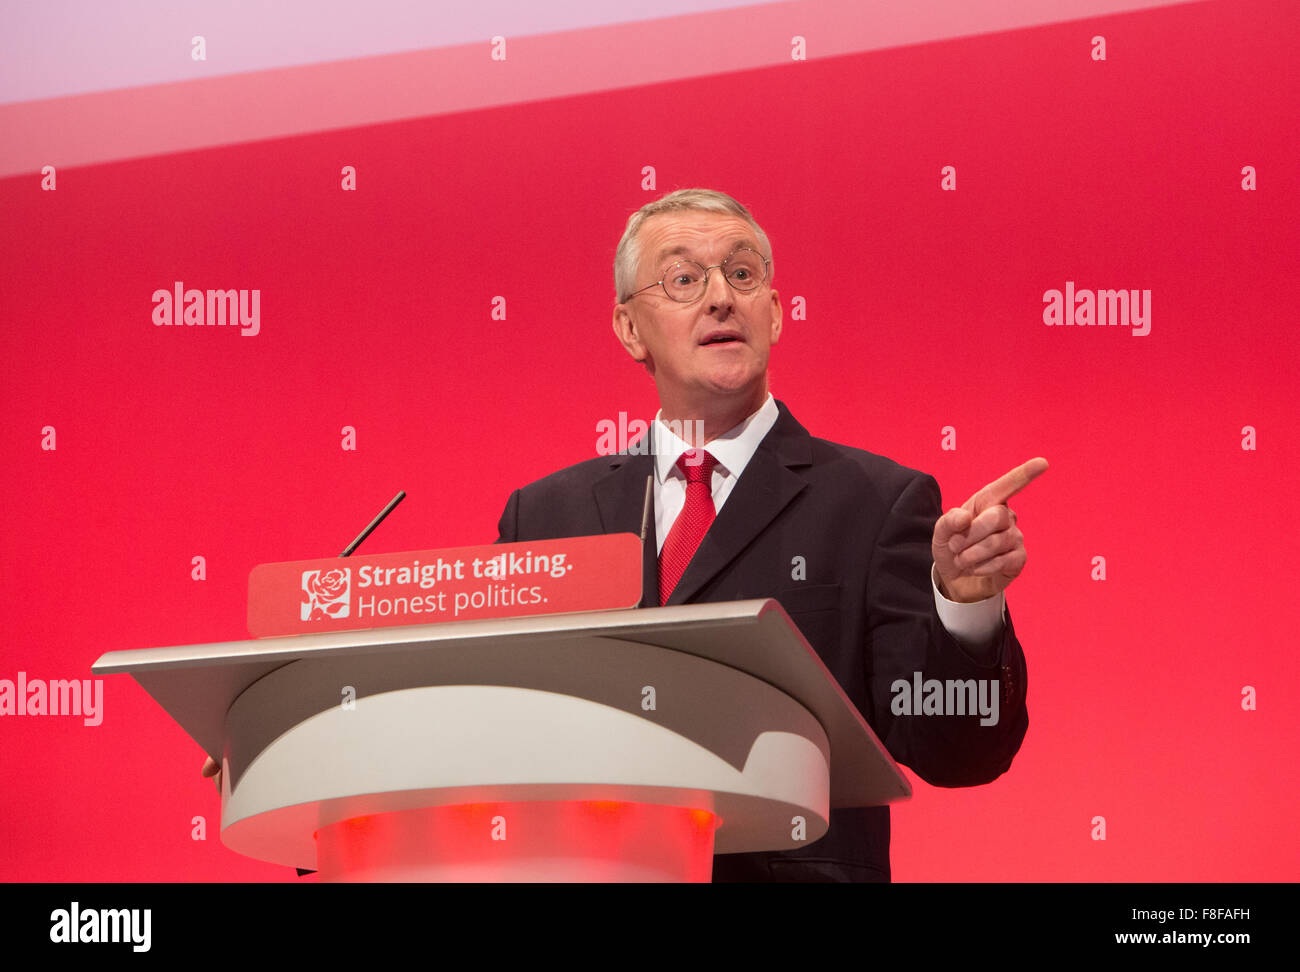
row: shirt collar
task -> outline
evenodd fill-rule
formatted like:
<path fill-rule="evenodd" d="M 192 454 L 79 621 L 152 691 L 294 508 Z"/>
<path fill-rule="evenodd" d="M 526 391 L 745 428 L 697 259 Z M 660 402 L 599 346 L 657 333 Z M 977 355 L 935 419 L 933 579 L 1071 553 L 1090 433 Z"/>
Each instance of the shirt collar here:
<path fill-rule="evenodd" d="M 759 444 L 777 421 L 780 412 L 770 392 L 763 405 L 739 424 L 706 444 L 704 448 L 718 461 L 718 466 L 728 475 L 739 477 L 757 449 Z M 690 446 L 661 420 L 662 409 L 655 416 L 655 471 L 657 482 L 662 483 L 673 475 L 681 475 L 675 468 L 678 459 Z"/>

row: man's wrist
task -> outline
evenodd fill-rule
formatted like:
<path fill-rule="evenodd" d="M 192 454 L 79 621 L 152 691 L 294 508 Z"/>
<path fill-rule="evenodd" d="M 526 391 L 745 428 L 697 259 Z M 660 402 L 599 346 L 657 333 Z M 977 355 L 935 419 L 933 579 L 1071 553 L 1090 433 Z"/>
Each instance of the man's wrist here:
<path fill-rule="evenodd" d="M 1000 636 L 1005 624 L 1005 597 L 1002 592 L 977 602 L 959 602 L 949 599 L 941 588 L 941 579 L 936 568 L 932 566 L 931 575 L 937 611 L 940 621 L 952 637 L 966 647 L 987 646 Z"/>

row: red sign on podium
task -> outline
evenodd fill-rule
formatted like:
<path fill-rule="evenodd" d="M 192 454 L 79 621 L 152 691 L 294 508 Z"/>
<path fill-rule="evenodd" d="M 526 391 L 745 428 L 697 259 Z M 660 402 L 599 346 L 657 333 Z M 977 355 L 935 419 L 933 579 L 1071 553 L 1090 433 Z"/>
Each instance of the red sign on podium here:
<path fill-rule="evenodd" d="M 634 608 L 642 595 L 642 543 L 633 533 L 257 565 L 249 574 L 248 629 L 254 637 L 543 614 Z"/>

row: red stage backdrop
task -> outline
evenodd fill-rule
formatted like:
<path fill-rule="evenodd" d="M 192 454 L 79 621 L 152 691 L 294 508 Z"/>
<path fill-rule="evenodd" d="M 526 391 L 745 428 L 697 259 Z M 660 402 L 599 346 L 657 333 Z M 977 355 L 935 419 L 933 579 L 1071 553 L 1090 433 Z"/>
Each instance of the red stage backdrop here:
<path fill-rule="evenodd" d="M 213 32 L 196 58 L 203 23 L 178 22 L 166 57 L 183 68 L 151 81 L 17 97 L 0 106 L 0 289 L 6 525 L 0 545 L 0 680 L 75 680 L 106 650 L 244 639 L 249 570 L 258 563 L 331 557 L 401 488 L 410 496 L 361 550 L 370 554 L 488 543 L 511 489 L 596 453 L 600 422 L 652 418 L 655 388 L 611 333 L 613 251 L 629 212 L 675 187 L 718 187 L 746 203 L 769 234 L 787 328 L 772 360 L 773 390 L 813 434 L 872 450 L 937 476 L 948 507 L 1028 457 L 1046 455 L 1052 469 L 1016 499 L 1030 562 L 1007 596 L 1028 657 L 1030 732 L 1009 773 L 983 788 L 944 790 L 923 785 L 893 813 L 895 880 L 1243 881 L 1292 879 L 1300 872 L 1296 607 L 1298 237 L 1297 16 L 1292 0 L 1151 4 L 1075 3 L 1052 23 L 971 23 L 967 4 L 880 47 L 849 0 L 677 11 L 662 21 L 537 26 L 324 63 L 212 67 L 258 33 Z M 129 677 L 113 676 L 94 717 L 0 715 L 0 879 L 28 881 L 299 880 L 290 870 L 239 858 L 219 844 L 219 806 L 198 748 Z M 242 292 L 245 325 L 160 326 L 162 297 L 177 288 Z M 1097 291 L 1130 291 L 1129 306 L 1100 297 L 1116 324 L 1046 324 L 1069 289 L 1081 309 Z"/>

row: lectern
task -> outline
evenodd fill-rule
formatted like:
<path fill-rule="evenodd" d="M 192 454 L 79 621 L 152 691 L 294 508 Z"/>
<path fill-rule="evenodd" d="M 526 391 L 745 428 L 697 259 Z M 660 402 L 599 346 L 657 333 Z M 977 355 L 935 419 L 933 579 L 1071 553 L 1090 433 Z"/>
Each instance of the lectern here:
<path fill-rule="evenodd" d="M 709 881 L 713 854 L 795 848 L 824 835 L 830 807 L 878 805 L 909 797 L 911 786 L 778 602 L 770 599 L 374 629 L 106 653 L 92 666 L 95 674 L 130 673 L 223 769 L 221 839 L 230 849 L 257 859 L 314 870 L 326 881 Z"/>

